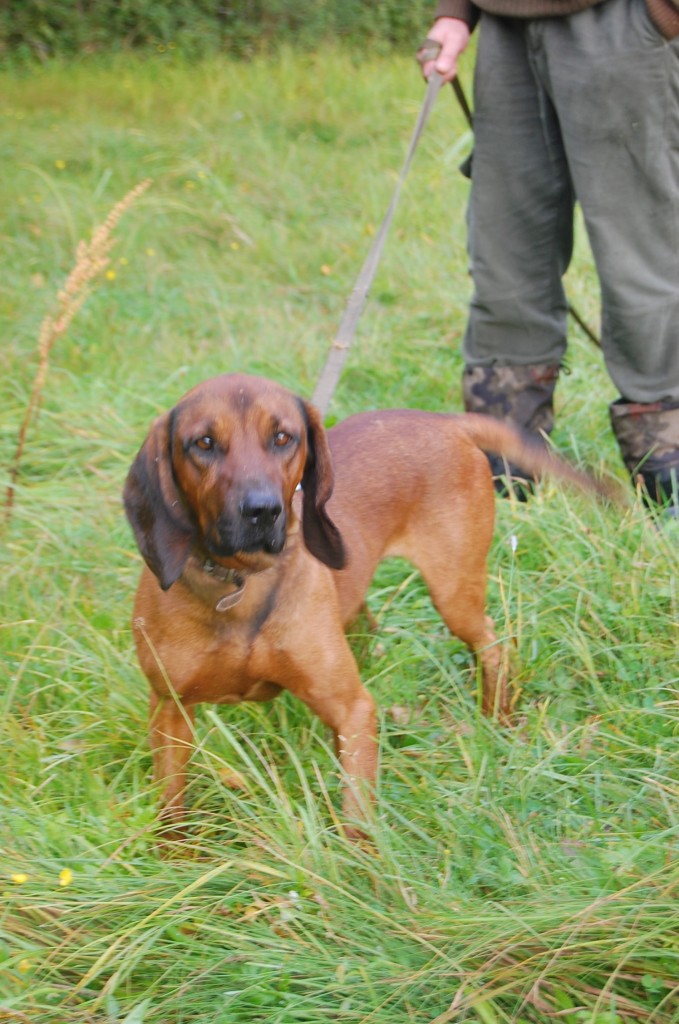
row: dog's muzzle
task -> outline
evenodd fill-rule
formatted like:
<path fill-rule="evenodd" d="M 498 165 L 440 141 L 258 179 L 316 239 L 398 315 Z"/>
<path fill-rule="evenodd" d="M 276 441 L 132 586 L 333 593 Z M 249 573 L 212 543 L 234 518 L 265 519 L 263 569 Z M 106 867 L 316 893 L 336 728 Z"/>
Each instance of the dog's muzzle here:
<path fill-rule="evenodd" d="M 215 532 L 216 536 L 212 545 L 214 553 L 223 557 L 240 552 L 250 553 L 260 551 L 275 554 L 279 554 L 285 544 L 287 517 L 280 495 L 272 491 L 260 488 L 248 491 L 238 503 L 236 509 L 221 516 Z"/>

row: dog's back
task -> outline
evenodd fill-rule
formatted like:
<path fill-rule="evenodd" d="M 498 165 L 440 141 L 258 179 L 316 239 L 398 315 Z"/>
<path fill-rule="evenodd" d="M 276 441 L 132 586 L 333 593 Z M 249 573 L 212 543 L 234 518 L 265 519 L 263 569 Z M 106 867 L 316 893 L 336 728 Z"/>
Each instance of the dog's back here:
<path fill-rule="evenodd" d="M 335 475 L 334 491 L 327 508 L 345 540 L 348 565 L 335 576 L 345 623 L 356 614 L 379 561 L 390 554 L 405 557 L 427 575 L 433 564 L 444 564 L 447 574 L 466 571 L 471 537 L 473 552 L 482 552 L 483 563 L 491 540 L 494 521 L 494 505 L 491 472 L 484 452 L 494 452 L 520 465 L 536 478 L 548 475 L 587 492 L 608 495 L 606 488 L 588 475 L 556 456 L 540 441 L 524 435 L 506 423 L 475 414 L 448 414 L 402 409 L 357 413 L 332 428 L 328 434 Z M 474 571 L 485 571 L 478 557 L 474 557 Z"/>
<path fill-rule="evenodd" d="M 461 548 L 473 531 L 475 551 L 487 551 L 492 535 L 494 516 L 493 490 L 487 459 L 472 436 L 462 427 L 467 417 L 398 409 L 363 413 L 350 417 L 328 432 L 336 483 L 327 509 L 345 539 L 347 566 L 335 575 L 344 621 L 349 622 L 357 612 L 380 559 L 391 555 L 404 557 L 425 573 L 433 561 L 444 564 L 450 574 L 467 561 Z"/>

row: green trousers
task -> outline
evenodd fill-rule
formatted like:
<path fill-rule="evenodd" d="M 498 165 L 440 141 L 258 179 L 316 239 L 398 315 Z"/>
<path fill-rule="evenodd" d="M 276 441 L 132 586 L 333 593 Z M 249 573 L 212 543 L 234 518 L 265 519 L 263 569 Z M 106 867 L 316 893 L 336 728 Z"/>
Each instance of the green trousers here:
<path fill-rule="evenodd" d="M 609 374 L 624 400 L 645 403 L 679 398 L 679 38 L 667 42 L 651 22 L 643 0 L 609 0 L 565 18 L 509 19 L 482 14 L 475 77 L 475 143 L 468 219 L 469 249 L 474 292 L 463 350 L 466 366 L 561 364 L 566 349 L 567 309 L 562 280 L 572 255 L 574 202 L 581 205 L 601 287 L 603 352 Z"/>

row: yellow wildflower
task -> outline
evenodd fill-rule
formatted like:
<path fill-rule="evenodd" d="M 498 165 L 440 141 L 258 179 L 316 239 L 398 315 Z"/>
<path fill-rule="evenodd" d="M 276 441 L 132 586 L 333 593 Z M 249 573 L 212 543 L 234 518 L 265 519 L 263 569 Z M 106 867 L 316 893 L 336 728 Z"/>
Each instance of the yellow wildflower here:
<path fill-rule="evenodd" d="M 72 870 L 68 868 L 63 868 L 59 875 L 59 885 L 62 887 L 66 887 L 72 882 L 73 878 L 73 874 Z"/>

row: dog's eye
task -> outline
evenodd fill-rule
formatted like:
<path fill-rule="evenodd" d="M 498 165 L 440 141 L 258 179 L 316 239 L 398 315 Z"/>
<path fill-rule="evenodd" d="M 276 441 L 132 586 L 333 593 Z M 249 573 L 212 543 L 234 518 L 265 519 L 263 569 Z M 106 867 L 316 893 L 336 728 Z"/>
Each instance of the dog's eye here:
<path fill-rule="evenodd" d="M 202 451 L 207 452 L 214 450 L 214 439 L 208 435 L 206 435 L 195 440 L 194 445 Z"/>
<path fill-rule="evenodd" d="M 276 432 L 273 439 L 273 442 L 276 447 L 285 447 L 291 443 L 292 439 L 291 435 L 285 431 L 281 430 Z"/>

